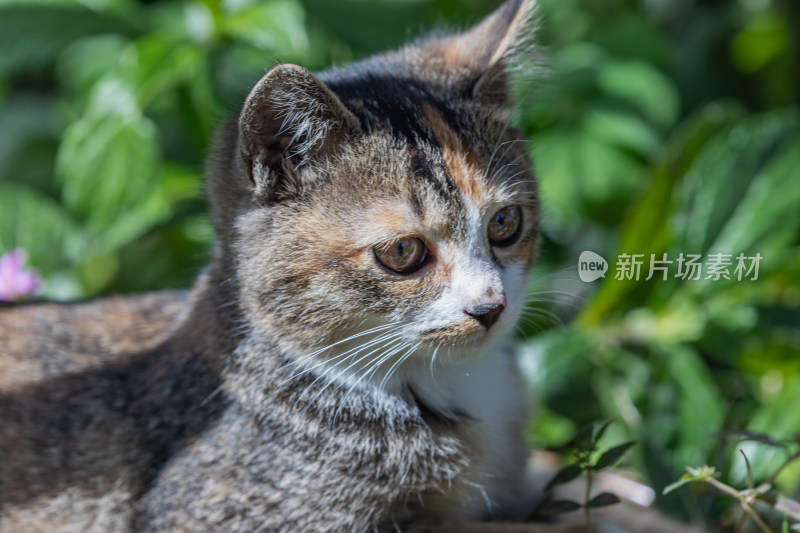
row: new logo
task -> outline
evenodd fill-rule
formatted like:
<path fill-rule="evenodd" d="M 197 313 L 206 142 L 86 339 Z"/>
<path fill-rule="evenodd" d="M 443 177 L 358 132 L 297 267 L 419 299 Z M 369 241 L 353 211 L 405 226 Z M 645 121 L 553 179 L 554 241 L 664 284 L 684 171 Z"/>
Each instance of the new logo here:
<path fill-rule="evenodd" d="M 601 256 L 591 251 L 583 251 L 579 257 L 578 272 L 580 279 L 584 282 L 591 282 L 601 277 L 604 277 L 608 269 L 608 262 Z"/>

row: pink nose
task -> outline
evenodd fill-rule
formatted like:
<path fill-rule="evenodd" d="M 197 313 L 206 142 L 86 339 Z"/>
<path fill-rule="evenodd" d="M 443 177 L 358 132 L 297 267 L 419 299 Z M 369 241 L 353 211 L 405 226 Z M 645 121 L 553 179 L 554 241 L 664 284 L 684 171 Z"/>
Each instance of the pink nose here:
<path fill-rule="evenodd" d="M 476 306 L 468 310 L 464 312 L 477 320 L 488 330 L 498 319 L 500 315 L 505 308 L 505 303 L 493 303 L 495 304 L 482 305 Z"/>

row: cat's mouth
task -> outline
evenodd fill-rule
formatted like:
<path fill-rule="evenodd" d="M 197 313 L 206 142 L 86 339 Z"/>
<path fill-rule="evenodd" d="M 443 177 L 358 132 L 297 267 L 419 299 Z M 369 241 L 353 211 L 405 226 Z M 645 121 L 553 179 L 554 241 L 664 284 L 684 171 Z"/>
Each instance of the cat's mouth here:
<path fill-rule="evenodd" d="M 458 345 L 475 344 L 479 343 L 488 336 L 488 331 L 476 319 L 470 318 L 442 327 L 434 328 L 424 331 L 420 336 L 420 341 L 433 345 Z"/>

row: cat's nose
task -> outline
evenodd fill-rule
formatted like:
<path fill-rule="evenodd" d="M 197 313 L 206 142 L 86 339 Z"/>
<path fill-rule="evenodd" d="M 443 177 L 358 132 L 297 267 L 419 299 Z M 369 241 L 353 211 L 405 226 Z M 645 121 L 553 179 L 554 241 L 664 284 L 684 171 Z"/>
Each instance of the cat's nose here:
<path fill-rule="evenodd" d="M 505 308 L 505 303 L 495 303 L 497 304 L 481 305 L 465 311 L 465 312 L 477 320 L 488 330 L 497 320 L 502 312 Z"/>

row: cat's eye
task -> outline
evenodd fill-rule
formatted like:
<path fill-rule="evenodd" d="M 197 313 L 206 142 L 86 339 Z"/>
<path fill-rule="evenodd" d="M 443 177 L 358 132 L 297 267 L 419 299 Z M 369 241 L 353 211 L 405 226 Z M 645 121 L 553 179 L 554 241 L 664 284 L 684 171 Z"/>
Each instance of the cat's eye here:
<path fill-rule="evenodd" d="M 386 268 L 398 274 L 407 275 L 416 271 L 424 264 L 427 257 L 427 252 L 425 244 L 420 238 L 414 237 L 404 237 L 385 244 L 377 246 L 373 251 L 378 262 Z"/>
<path fill-rule="evenodd" d="M 522 214 L 519 206 L 508 206 L 496 212 L 488 224 L 488 237 L 492 246 L 499 247 L 503 247 L 511 245 L 518 239 L 521 228 Z"/>

